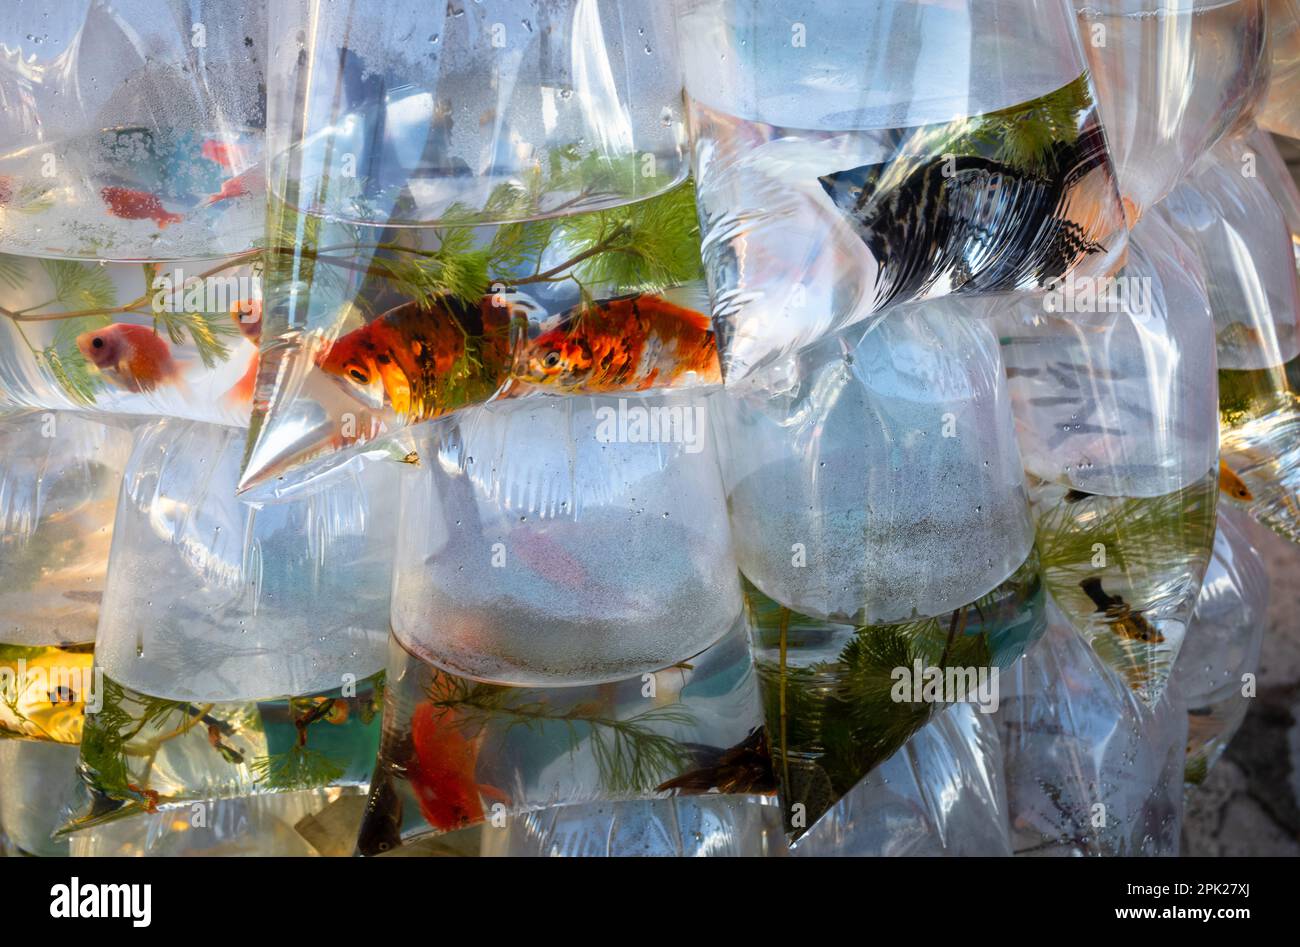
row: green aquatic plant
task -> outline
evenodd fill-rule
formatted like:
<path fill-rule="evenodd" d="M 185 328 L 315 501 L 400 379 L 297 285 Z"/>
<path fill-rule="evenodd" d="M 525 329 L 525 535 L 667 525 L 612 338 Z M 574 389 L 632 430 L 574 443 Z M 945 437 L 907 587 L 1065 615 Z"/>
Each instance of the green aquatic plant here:
<path fill-rule="evenodd" d="M 435 670 L 425 695 L 436 711 L 453 715 L 455 725 L 475 735 L 489 728 L 499 737 L 519 726 L 538 733 L 557 726 L 564 729 L 570 754 L 585 746 L 594 757 L 602 785 L 616 795 L 652 791 L 669 776 L 677 774 L 690 763 L 690 750 L 680 741 L 660 731 L 665 727 L 690 727 L 696 722 L 693 713 L 679 704 L 656 707 L 628 716 L 619 716 L 595 701 L 565 705 L 542 689 L 512 687 L 476 682 Z"/>

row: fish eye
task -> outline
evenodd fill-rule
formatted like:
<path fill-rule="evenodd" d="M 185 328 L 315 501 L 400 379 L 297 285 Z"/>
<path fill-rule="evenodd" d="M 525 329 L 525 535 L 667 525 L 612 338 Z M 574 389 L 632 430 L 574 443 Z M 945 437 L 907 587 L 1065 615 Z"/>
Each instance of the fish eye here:
<path fill-rule="evenodd" d="M 354 368 L 349 370 L 349 374 L 351 378 L 360 383 L 364 384 L 368 382 L 368 378 L 366 374 L 358 369 Z"/>
<path fill-rule="evenodd" d="M 856 198 L 860 196 L 863 192 L 863 188 L 859 186 L 853 186 L 849 188 L 849 192 L 850 196 Z"/>
<path fill-rule="evenodd" d="M 94 337 L 92 341 L 92 347 L 96 349 L 103 348 L 105 343 L 102 337 Z"/>
<path fill-rule="evenodd" d="M 544 358 L 543 365 L 548 368 L 553 368 L 559 365 L 561 356 L 559 352 L 553 350 Z"/>

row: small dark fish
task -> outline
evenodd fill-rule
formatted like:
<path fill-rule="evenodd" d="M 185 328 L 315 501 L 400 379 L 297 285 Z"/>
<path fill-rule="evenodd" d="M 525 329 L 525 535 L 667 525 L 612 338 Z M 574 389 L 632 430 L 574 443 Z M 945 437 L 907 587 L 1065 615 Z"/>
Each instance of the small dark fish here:
<path fill-rule="evenodd" d="M 401 844 L 402 802 L 394 787 L 391 775 L 385 771 L 372 788 L 366 807 L 357 842 L 358 853 L 363 856 L 376 856 L 399 848 Z"/>
<path fill-rule="evenodd" d="M 1147 618 L 1138 611 L 1131 608 L 1121 596 L 1111 596 L 1104 591 L 1100 579 L 1093 576 L 1080 582 L 1080 587 L 1096 606 L 1097 611 L 1105 614 L 1107 623 L 1111 625 L 1116 634 L 1126 639 L 1142 641 L 1149 644 L 1156 644 L 1165 641 L 1163 636 Z"/>
<path fill-rule="evenodd" d="M 103 594 L 102 590 L 72 590 L 63 592 L 63 597 L 73 601 L 93 604 L 102 604 Z"/>
<path fill-rule="evenodd" d="M 77 703 L 77 697 L 75 693 L 72 689 L 65 686 L 60 686 L 49 691 L 48 696 L 49 702 L 54 705 L 71 705 Z"/>
<path fill-rule="evenodd" d="M 656 787 L 657 792 L 673 791 L 689 794 L 707 793 L 715 790 L 722 793 L 763 793 L 775 791 L 776 783 L 764 727 L 754 728 L 743 742 L 732 748 L 694 747 L 698 752 L 700 767 L 668 780 Z"/>
<path fill-rule="evenodd" d="M 1075 503 L 1095 496 L 1097 495 L 1075 489 L 1071 489 L 1064 495 L 1064 502 Z"/>

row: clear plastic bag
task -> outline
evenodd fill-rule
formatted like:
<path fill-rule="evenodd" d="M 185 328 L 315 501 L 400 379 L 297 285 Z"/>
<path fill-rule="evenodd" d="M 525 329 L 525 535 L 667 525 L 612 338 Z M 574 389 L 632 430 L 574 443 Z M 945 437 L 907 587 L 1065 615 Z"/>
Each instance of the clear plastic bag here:
<path fill-rule="evenodd" d="M 93 645 L 107 569 L 118 493 L 132 438 L 128 432 L 69 413 L 28 413 L 0 422 L 0 736 L 76 744 L 80 741 L 83 707 L 96 690 L 91 672 Z"/>
<path fill-rule="evenodd" d="M 377 750 L 383 694 L 383 664 L 394 541 L 397 464 L 354 465 L 312 491 L 255 509 L 234 498 L 243 438 L 237 429 L 162 419 L 139 428 L 125 475 L 96 645 L 96 670 L 102 675 L 100 706 L 86 717 L 80 769 L 90 797 L 66 830 L 90 828 L 137 813 L 172 812 L 184 824 L 205 800 L 280 793 L 287 811 L 296 805 L 295 795 L 328 787 L 347 794 L 364 792 Z"/>
<path fill-rule="evenodd" d="M 808 827 L 925 723 L 937 701 L 922 698 L 920 681 L 902 699 L 894 694 L 898 668 L 991 674 L 1014 661 L 1042 629 L 1042 586 L 1021 466 L 996 338 L 986 322 L 969 317 L 956 301 L 942 300 L 898 312 L 869 332 L 858 326 L 798 353 L 713 400 L 731 525 L 750 614 L 769 727 L 792 831 Z"/>
<path fill-rule="evenodd" d="M 1119 185 L 1130 226 L 1162 199 L 1209 149 L 1249 113 L 1262 91 L 1268 75 L 1267 38 L 1263 0 L 1073 0 L 1080 17 L 1080 34 L 1096 83 L 1101 116 L 1114 157 Z"/>
<path fill-rule="evenodd" d="M 969 704 L 959 704 L 939 714 L 875 771 L 867 776 L 802 836 L 793 850 L 794 855 L 862 857 L 933 856 L 994 856 L 1011 854 L 1003 762 L 994 719 Z"/>
<path fill-rule="evenodd" d="M 630 827 L 625 843 L 609 837 L 616 850 L 674 813 L 721 820 L 735 832 L 728 844 L 747 849 L 756 830 L 760 846 L 772 829 L 771 805 L 776 790 L 746 625 L 742 620 L 725 637 L 704 652 L 662 669 L 586 686 L 517 687 L 458 677 L 425 662 L 392 639 L 382 747 L 357 845 L 360 854 L 488 854 L 557 846 L 566 851 L 580 845 L 593 821 L 609 828 Z M 699 845 L 672 833 L 654 845 Z"/>
<path fill-rule="evenodd" d="M 1292 215 L 1300 215 L 1300 205 L 1284 168 L 1279 170 L 1269 142 L 1240 137 L 1223 142 L 1162 205 L 1162 212 L 1196 250 L 1206 273 L 1218 348 L 1219 415 L 1226 495 L 1249 510 L 1252 516 L 1293 541 L 1300 540 L 1300 510 L 1295 501 L 1300 478 L 1300 323 L 1300 233 L 1293 234 L 1279 198 Z"/>
<path fill-rule="evenodd" d="M 664 393 L 630 397 L 543 397 L 476 408 L 412 434 L 419 465 L 404 472 L 392 621 L 394 635 L 410 650 L 454 674 L 515 685 L 595 684 L 658 670 L 701 652 L 737 625 L 742 606 L 720 475 L 705 401 L 697 395 Z"/>
<path fill-rule="evenodd" d="M 1169 688 L 1176 701 L 1187 709 L 1189 730 L 1185 778 L 1189 785 L 1199 785 L 1224 751 L 1244 719 L 1249 704 L 1247 676 L 1258 675 L 1262 641 L 1267 624 L 1269 579 L 1263 558 L 1250 541 L 1249 520 L 1239 511 L 1227 507 L 1219 512 L 1214 551 L 1188 632 L 1170 677 Z"/>
<path fill-rule="evenodd" d="M 68 841 L 53 838 L 65 808 L 71 806 L 77 798 L 78 781 L 77 776 L 78 749 L 75 745 L 38 741 L 0 739 L 0 836 L 7 836 L 19 855 L 57 857 L 69 854 Z"/>
<path fill-rule="evenodd" d="M 1270 36 L 1271 72 L 1267 98 L 1258 112 L 1257 119 L 1260 126 L 1278 134 L 1293 138 L 1300 138 L 1300 0 L 1266 0 L 1268 23 Z"/>
<path fill-rule="evenodd" d="M 261 265 L 253 251 L 236 257 L 181 264 L 145 263 L 111 263 L 0 255 L 0 416 L 30 408 L 142 416 L 171 416 L 246 427 L 251 413 L 261 324 Z"/>
<path fill-rule="evenodd" d="M 688 386 L 719 381 L 716 348 L 705 307 L 698 230 L 685 152 L 680 77 L 669 6 L 620 0 L 490 1 L 444 11 L 417 0 L 354 3 L 308 16 L 299 0 L 272 3 L 272 34 L 286 37 L 272 50 L 271 192 L 265 339 L 252 438 L 242 488 L 261 486 L 300 464 L 331 465 L 340 450 L 421 421 L 536 387 L 583 393 Z"/>
<path fill-rule="evenodd" d="M 0 102 L 0 251 L 43 258 L 66 257 L 96 260 L 202 260 L 250 250 L 263 231 L 264 193 L 260 168 L 266 75 L 262 63 L 266 27 L 262 4 L 245 0 L 199 0 L 161 5 L 153 0 L 14 0 L 0 29 Z"/>
<path fill-rule="evenodd" d="M 1157 215 L 1148 215 L 1133 231 L 1127 264 L 1114 279 L 1068 283 L 1048 297 L 1009 308 L 997 318 L 1019 440 L 1037 523 L 1037 540 L 1047 587 L 1076 628 L 1142 699 L 1153 705 L 1159 698 L 1183 637 L 1211 551 L 1219 480 L 1214 336 L 1204 284 L 1194 255 Z"/>
<path fill-rule="evenodd" d="M 1106 666 L 1054 608 L 1047 633 L 1020 663 L 1002 675 L 998 728 L 1003 752 L 1014 854 L 1027 856 L 1178 855 L 1183 812 L 1183 767 L 1188 721 L 1182 707 L 1164 699 L 1150 709 L 1136 699 L 1127 684 Z"/>
<path fill-rule="evenodd" d="M 724 377 L 729 385 L 829 334 L 877 315 L 891 304 L 954 294 L 995 293 L 1041 288 L 1069 271 L 1106 272 L 1118 259 L 1126 239 L 1111 164 L 1094 106 L 1095 95 L 1069 9 L 1062 3 L 1031 0 L 932 3 L 915 0 L 868 8 L 840 0 L 790 13 L 752 0 L 687 0 L 677 23 L 683 51 L 705 259 Z"/>

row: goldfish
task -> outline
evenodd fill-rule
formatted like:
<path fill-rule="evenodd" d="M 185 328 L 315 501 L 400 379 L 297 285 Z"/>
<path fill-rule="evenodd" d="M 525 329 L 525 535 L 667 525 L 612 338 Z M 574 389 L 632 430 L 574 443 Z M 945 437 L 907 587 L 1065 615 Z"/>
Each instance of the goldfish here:
<path fill-rule="evenodd" d="M 1242 479 L 1221 459 L 1218 480 L 1219 489 L 1230 497 L 1241 502 L 1251 502 L 1254 498 L 1253 493 Z"/>
<path fill-rule="evenodd" d="M 260 341 L 262 314 L 262 307 L 260 299 L 238 301 L 231 306 L 231 317 L 243 336 L 256 346 Z M 223 396 L 223 400 L 234 406 L 242 406 L 252 401 L 255 393 L 259 366 L 259 353 L 255 351 L 251 354 L 246 370 L 240 378 Z"/>
<path fill-rule="evenodd" d="M 260 167 L 256 167 L 237 176 L 229 178 L 223 182 L 219 191 L 209 196 L 199 205 L 205 207 L 213 205 L 219 202 L 259 191 L 264 188 L 265 180 Z"/>
<path fill-rule="evenodd" d="M 82 355 L 110 380 L 126 390 L 138 393 L 151 391 L 164 384 L 180 384 L 182 380 L 181 370 L 174 360 L 168 342 L 148 327 L 125 323 L 117 323 L 101 329 L 87 331 L 77 337 L 76 344 Z"/>
<path fill-rule="evenodd" d="M 244 337 L 256 345 L 260 340 L 262 317 L 262 304 L 259 299 L 238 300 L 232 305 L 230 315 Z"/>
<path fill-rule="evenodd" d="M 484 820 L 481 794 L 503 798 L 499 790 L 476 784 L 477 745 L 465 737 L 451 711 L 424 702 L 413 713 L 411 725 L 411 736 L 414 753 L 407 772 L 423 815 L 430 825 L 442 830 L 453 830 Z"/>
<path fill-rule="evenodd" d="M 1112 596 L 1103 591 L 1100 578 L 1093 577 L 1080 581 L 1080 587 L 1097 607 L 1097 611 L 1105 614 L 1105 620 L 1119 636 L 1132 640 L 1138 640 L 1150 644 L 1156 644 L 1165 641 L 1164 637 L 1149 620 L 1138 611 L 1131 608 L 1121 596 Z"/>
<path fill-rule="evenodd" d="M 509 377 L 510 323 L 517 311 L 512 304 L 499 305 L 488 295 L 477 306 L 449 299 L 430 305 L 412 301 L 391 309 L 368 324 L 340 338 L 316 359 L 318 367 L 371 404 L 381 404 L 384 398 L 399 415 L 422 421 L 491 397 Z"/>
<path fill-rule="evenodd" d="M 166 211 L 157 195 L 137 190 L 113 186 L 101 188 L 101 197 L 112 215 L 123 219 L 134 220 L 152 219 L 160 229 L 165 229 L 168 225 L 183 221 L 182 216 Z"/>
<path fill-rule="evenodd" d="M 514 377 L 523 382 L 572 392 L 595 393 L 669 386 L 692 373 L 701 385 L 721 382 L 716 340 L 708 316 L 649 294 L 634 294 L 575 308 L 562 316 L 558 324 L 524 346 L 515 361 Z"/>
<path fill-rule="evenodd" d="M 202 142 L 200 152 L 203 157 L 219 165 L 228 170 L 233 170 L 238 166 L 246 165 L 247 161 L 243 150 L 238 144 L 211 139 L 207 139 Z"/>
<path fill-rule="evenodd" d="M 251 356 L 246 370 L 240 378 L 223 396 L 223 400 L 229 404 L 236 407 L 247 404 L 253 400 L 255 394 L 259 367 L 259 354 L 255 351 Z"/>

